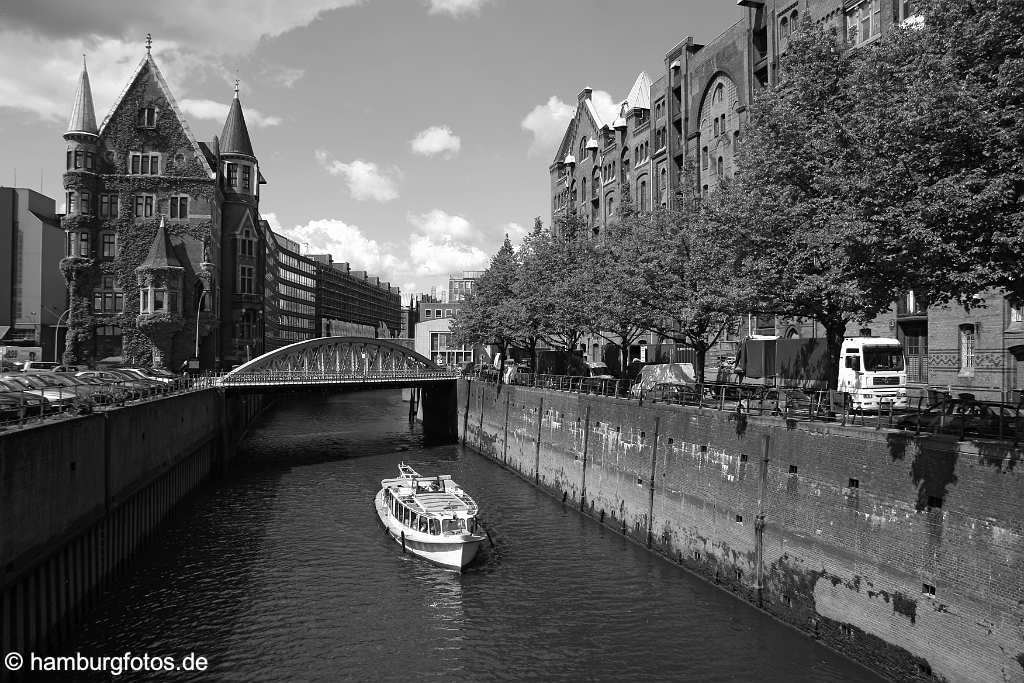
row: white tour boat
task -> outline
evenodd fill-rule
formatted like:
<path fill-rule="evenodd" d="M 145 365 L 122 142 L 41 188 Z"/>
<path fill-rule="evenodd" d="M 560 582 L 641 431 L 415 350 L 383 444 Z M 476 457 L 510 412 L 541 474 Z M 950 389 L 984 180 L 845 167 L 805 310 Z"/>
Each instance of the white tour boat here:
<path fill-rule="evenodd" d="M 448 474 L 429 477 L 421 476 L 410 466 L 403 463 L 399 465 L 400 477 L 383 480 L 374 501 L 377 512 L 388 533 L 406 550 L 437 564 L 460 571 L 474 559 L 482 543 L 487 537 L 477 523 L 478 505 Z"/>

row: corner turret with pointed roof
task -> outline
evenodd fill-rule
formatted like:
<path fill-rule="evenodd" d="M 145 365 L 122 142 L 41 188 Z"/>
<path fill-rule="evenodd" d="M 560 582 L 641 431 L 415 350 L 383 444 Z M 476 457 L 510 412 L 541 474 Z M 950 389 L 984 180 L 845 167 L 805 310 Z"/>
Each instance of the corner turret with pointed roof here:
<path fill-rule="evenodd" d="M 220 137 L 220 154 L 226 156 L 239 155 L 254 159 L 255 157 L 238 95 L 238 85 L 236 80 L 234 96 Z"/>
<path fill-rule="evenodd" d="M 67 130 L 65 134 L 65 138 L 76 135 L 97 136 L 98 132 L 90 83 L 84 54 L 82 68 L 71 114 L 69 118 Z"/>
<path fill-rule="evenodd" d="M 169 235 L 166 230 L 163 216 L 161 216 L 160 223 L 146 258 L 140 265 L 138 269 L 154 269 L 179 268 L 183 267 L 175 254 Z"/>

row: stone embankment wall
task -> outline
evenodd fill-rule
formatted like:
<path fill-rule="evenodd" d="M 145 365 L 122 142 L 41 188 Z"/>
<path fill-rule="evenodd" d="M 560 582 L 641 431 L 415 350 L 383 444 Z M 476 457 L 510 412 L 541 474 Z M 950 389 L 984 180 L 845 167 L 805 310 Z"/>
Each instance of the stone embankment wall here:
<path fill-rule="evenodd" d="M 212 389 L 132 404 L 119 409 L 0 434 L 0 652 L 41 652 L 48 644 L 59 643 L 105 585 L 113 579 L 175 505 L 213 472 L 224 469 L 238 439 L 263 406 L 262 396 L 227 397 Z"/>
<path fill-rule="evenodd" d="M 897 680 L 1024 681 L 1024 475 L 1020 450 L 939 436 L 919 437 L 889 430 L 787 420 L 528 388 L 459 382 L 460 434 L 466 445 L 505 465 L 579 509 L 878 671 Z"/>

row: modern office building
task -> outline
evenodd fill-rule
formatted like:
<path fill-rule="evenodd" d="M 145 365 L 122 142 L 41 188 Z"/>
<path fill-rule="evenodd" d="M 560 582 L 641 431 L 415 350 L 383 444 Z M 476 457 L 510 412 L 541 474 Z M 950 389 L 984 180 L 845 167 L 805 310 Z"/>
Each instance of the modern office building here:
<path fill-rule="evenodd" d="M 362 271 L 352 271 L 348 263 L 336 262 L 330 254 L 308 256 L 315 263 L 317 284 L 316 310 L 317 328 L 321 336 L 357 336 L 394 338 L 402 335 L 402 311 L 401 296 L 398 288 Z"/>
<path fill-rule="evenodd" d="M 55 200 L 30 189 L 0 187 L 0 346 L 12 344 L 43 347 L 43 358 L 49 360 L 54 357 L 55 333 L 58 323 L 64 324 L 66 320 L 67 288 L 58 266 L 65 250 L 65 237 L 55 210 Z"/>
<path fill-rule="evenodd" d="M 452 303 L 464 301 L 467 296 L 472 292 L 476 281 L 483 275 L 484 271 L 462 271 L 449 274 L 448 294 L 447 300 Z"/>

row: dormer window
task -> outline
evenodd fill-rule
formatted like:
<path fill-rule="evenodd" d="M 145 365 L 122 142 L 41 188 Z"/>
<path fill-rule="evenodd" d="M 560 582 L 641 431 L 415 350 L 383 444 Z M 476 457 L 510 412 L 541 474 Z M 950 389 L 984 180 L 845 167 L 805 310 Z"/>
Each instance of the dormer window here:
<path fill-rule="evenodd" d="M 155 128 L 156 112 L 155 107 L 144 107 L 139 109 L 138 118 L 138 127 L 147 128 Z"/>

